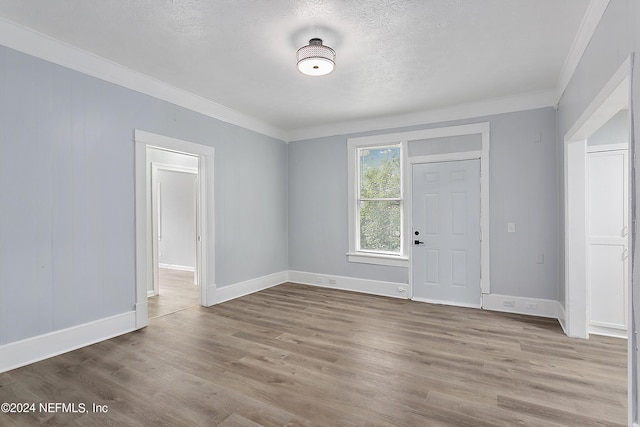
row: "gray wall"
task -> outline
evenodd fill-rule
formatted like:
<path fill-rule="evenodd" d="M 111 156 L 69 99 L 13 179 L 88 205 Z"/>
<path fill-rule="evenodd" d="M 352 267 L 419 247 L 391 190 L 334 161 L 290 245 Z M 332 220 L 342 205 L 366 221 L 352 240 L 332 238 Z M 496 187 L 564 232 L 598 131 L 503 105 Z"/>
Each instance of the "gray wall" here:
<path fill-rule="evenodd" d="M 277 140 L 193 112 L 171 104 L 5 48 L 0 46 L 0 239 L 0 345 L 133 310 L 135 295 L 134 164 L 134 128 L 215 147 L 216 284 L 220 287 L 288 269 L 287 233 L 287 145 Z"/>
<path fill-rule="evenodd" d="M 159 220 L 158 263 L 162 265 L 195 268 L 196 242 L 196 194 L 195 187 L 197 174 L 166 170 L 158 170 L 154 184 L 160 184 L 159 190 L 154 188 L 154 194 L 160 193 L 159 206 L 154 207 L 158 210 Z"/>
<path fill-rule="evenodd" d="M 562 160 L 564 137 L 583 112 L 623 63 L 630 54 L 637 53 L 640 43 L 640 6 L 636 0 L 611 0 L 582 58 L 560 101 L 558 109 L 558 149 Z M 640 251 L 635 243 L 640 236 L 640 232 L 636 224 L 633 234 L 634 248 L 632 267 L 632 295 L 634 310 L 632 329 L 630 336 L 633 340 L 633 359 L 630 367 L 633 380 L 630 392 L 632 396 L 632 420 L 637 422 L 638 394 L 637 389 L 639 373 L 638 369 L 637 338 L 634 332 L 638 330 L 638 314 L 640 310 L 640 270 L 638 266 L 640 259 Z M 632 87 L 631 100 L 633 111 L 640 111 L 640 71 L 636 55 L 632 79 Z M 640 176 L 636 171 L 632 201 L 632 209 L 637 213 L 640 197 Z M 634 112 L 632 125 L 635 130 L 640 129 L 640 118 Z M 560 284 L 560 301 L 565 304 L 564 283 Z M 559 211 L 563 231 L 564 210 L 562 204 Z M 640 165 L 640 158 L 636 158 L 633 166 L 637 169 Z M 630 150 L 634 151 L 636 143 L 632 137 Z M 564 240 L 564 236 L 560 235 L 561 244 Z M 558 164 L 562 169 L 563 161 Z M 564 176 L 561 168 L 560 176 Z"/>
<path fill-rule="evenodd" d="M 491 201 L 491 293 L 556 300 L 558 292 L 558 231 L 557 216 L 558 202 L 555 110 L 547 108 L 467 120 L 396 129 L 374 133 L 396 132 L 489 121 L 491 128 L 490 169 Z M 347 138 L 373 134 L 369 132 L 292 142 L 289 149 L 289 269 L 309 272 L 408 283 L 408 269 L 347 262 L 348 241 L 347 194 Z M 516 222 L 517 233 L 507 233 L 507 222 Z"/>

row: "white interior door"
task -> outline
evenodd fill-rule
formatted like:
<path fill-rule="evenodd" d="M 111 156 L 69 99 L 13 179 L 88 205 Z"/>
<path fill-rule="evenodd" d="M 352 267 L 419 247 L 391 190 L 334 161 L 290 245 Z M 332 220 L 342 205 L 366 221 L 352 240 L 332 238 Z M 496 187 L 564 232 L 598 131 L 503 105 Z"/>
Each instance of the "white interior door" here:
<path fill-rule="evenodd" d="M 480 160 L 464 160 L 457 161 L 417 164 L 413 166 L 412 201 L 413 242 L 412 251 L 413 299 L 455 305 L 481 307 L 480 264 Z"/>
<path fill-rule="evenodd" d="M 588 324 L 590 333 L 627 337 L 628 227 L 628 168 L 627 149 L 619 150 L 588 152 L 587 157 L 587 276 L 588 302 Z"/>

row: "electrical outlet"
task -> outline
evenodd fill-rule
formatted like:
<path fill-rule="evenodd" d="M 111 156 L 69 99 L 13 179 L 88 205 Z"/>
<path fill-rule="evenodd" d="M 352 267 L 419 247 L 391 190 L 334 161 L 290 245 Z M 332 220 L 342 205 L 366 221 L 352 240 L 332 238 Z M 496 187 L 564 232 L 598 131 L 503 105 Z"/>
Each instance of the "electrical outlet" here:
<path fill-rule="evenodd" d="M 329 279 L 328 283 L 334 285 L 338 282 L 334 279 Z"/>
<path fill-rule="evenodd" d="M 504 301 L 503 302 L 503 306 L 508 307 L 515 307 L 515 301 L 511 300 L 506 300 Z"/>
<path fill-rule="evenodd" d="M 315 276 L 313 280 L 315 284 L 323 284 L 324 282 L 324 278 L 320 276 Z"/>
<path fill-rule="evenodd" d="M 511 222 L 507 224 L 507 232 L 510 233 L 515 233 L 516 231 L 516 224 L 512 222 Z"/>
<path fill-rule="evenodd" d="M 525 308 L 529 309 L 533 309 L 533 310 L 537 309 L 537 303 L 531 302 L 526 302 L 525 304 Z"/>

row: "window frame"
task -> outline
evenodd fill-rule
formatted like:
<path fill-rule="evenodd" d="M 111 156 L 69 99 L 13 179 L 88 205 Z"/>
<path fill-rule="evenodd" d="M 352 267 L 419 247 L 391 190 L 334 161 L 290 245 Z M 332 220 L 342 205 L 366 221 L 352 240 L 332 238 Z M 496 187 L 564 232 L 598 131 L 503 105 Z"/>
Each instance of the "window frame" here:
<path fill-rule="evenodd" d="M 407 239 L 405 235 L 408 222 L 408 216 L 406 207 L 405 192 L 406 181 L 405 177 L 406 153 L 406 142 L 386 135 L 380 135 L 371 137 L 351 138 L 347 140 L 348 152 L 348 195 L 349 237 L 349 251 L 346 256 L 349 262 L 405 267 L 409 266 Z M 360 194 L 360 152 L 365 149 L 380 149 L 383 148 L 400 148 L 400 198 L 382 198 L 373 200 L 398 200 L 400 204 L 400 253 L 382 251 L 364 250 L 360 249 L 360 205 L 361 199 Z"/>

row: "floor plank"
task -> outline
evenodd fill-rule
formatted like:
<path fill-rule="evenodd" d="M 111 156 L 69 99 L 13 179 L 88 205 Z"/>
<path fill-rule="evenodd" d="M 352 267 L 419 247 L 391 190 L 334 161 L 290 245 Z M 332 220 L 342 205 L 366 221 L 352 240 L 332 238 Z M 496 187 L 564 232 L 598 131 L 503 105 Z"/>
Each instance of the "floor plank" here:
<path fill-rule="evenodd" d="M 148 298 L 148 311 L 150 319 L 162 316 L 199 305 L 199 289 L 193 282 L 194 273 L 192 272 L 160 268 L 158 277 L 159 285 L 159 295 Z"/>
<path fill-rule="evenodd" d="M 0 375 L 0 402 L 59 402 L 107 405 L 108 413 L 50 413 L 0 414 L 0 425 L 161 425 L 184 426 L 204 425 L 235 426 L 528 426 L 626 425 L 626 341 L 595 336 L 586 341 L 565 337 L 556 320 L 421 303 L 288 283 L 206 309 L 192 304 L 168 315 L 161 306 L 147 328 L 15 370 Z"/>

